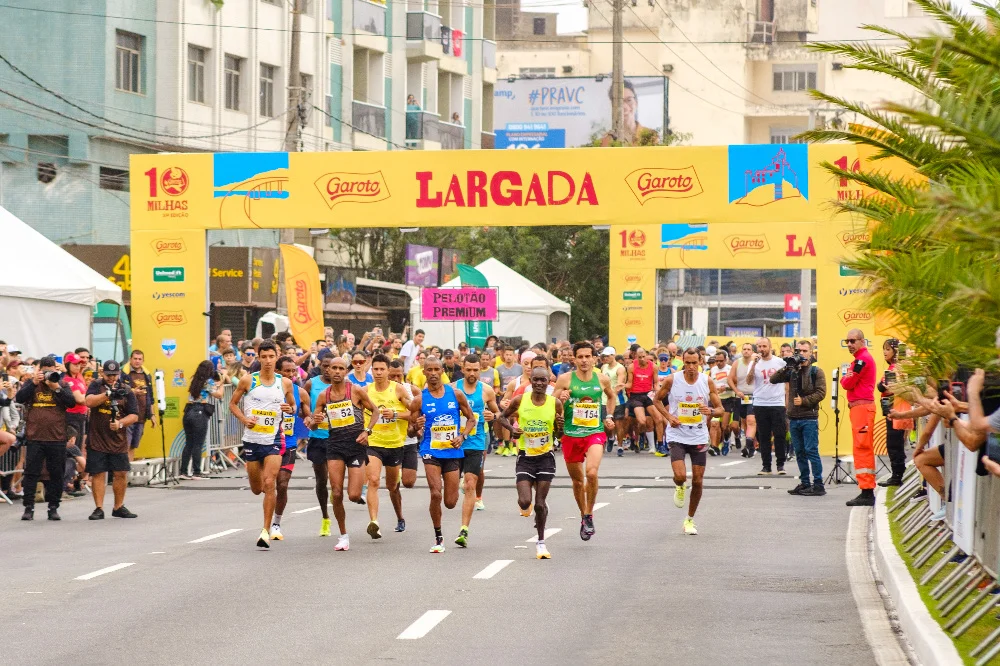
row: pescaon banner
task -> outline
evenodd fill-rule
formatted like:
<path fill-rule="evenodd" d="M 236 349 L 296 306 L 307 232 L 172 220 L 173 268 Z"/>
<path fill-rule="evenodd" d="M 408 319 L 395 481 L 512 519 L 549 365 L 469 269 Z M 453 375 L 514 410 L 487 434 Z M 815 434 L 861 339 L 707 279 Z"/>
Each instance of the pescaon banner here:
<path fill-rule="evenodd" d="M 498 293 L 495 287 L 482 288 L 478 287 L 443 287 L 422 289 L 421 302 L 422 319 L 426 321 L 469 321 L 498 320 Z"/>
<path fill-rule="evenodd" d="M 494 85 L 495 148 L 562 148 L 587 146 L 594 142 L 609 143 L 611 126 L 611 79 L 563 77 L 556 79 L 520 79 L 512 81 L 501 80 Z M 668 123 L 667 101 L 668 79 L 664 77 L 626 77 L 623 101 L 625 121 L 624 136 L 620 139 L 627 145 L 638 145 L 642 130 L 655 131 L 658 144 Z"/>

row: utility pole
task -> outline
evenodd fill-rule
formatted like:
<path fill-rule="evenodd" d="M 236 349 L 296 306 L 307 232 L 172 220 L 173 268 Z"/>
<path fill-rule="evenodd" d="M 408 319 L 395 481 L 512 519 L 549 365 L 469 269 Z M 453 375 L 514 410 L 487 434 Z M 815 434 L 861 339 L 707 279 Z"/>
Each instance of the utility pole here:
<path fill-rule="evenodd" d="M 301 86 L 300 63 L 301 37 L 301 12 L 303 0 L 288 0 L 291 5 L 291 29 L 290 56 L 288 72 L 288 113 L 286 117 L 286 133 L 283 147 L 286 152 L 298 152 L 301 147 L 301 133 L 306 107 L 305 92 Z M 279 253 L 278 290 L 276 296 L 276 311 L 280 314 L 287 314 L 287 305 L 284 298 L 284 266 Z M 293 244 L 295 237 L 294 228 L 280 230 L 279 239 L 280 244 Z"/>
<path fill-rule="evenodd" d="M 623 137 L 623 95 L 624 85 L 623 62 L 623 34 L 622 15 L 625 0 L 612 0 L 613 6 L 612 44 L 613 52 L 612 87 L 612 135 L 616 140 L 621 141 Z"/>

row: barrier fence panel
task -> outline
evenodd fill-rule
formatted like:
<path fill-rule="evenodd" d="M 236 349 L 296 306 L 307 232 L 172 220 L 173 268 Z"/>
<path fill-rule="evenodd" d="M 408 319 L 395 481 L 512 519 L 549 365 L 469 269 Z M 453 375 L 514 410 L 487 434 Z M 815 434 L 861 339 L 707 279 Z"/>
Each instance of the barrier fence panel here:
<path fill-rule="evenodd" d="M 244 425 L 230 412 L 229 404 L 236 387 L 231 383 L 227 383 L 222 399 L 210 401 L 215 405 L 215 413 L 210 420 L 207 438 L 207 458 L 208 470 L 204 469 L 205 463 L 203 458 L 202 471 L 213 472 L 221 472 L 231 468 L 235 469 L 246 464 L 238 453 L 242 443 Z"/>
<path fill-rule="evenodd" d="M 918 569 L 930 563 L 929 569 L 921 574 L 920 583 L 925 586 L 945 571 L 950 563 L 953 567 L 929 592 L 942 616 L 944 628 L 954 638 L 961 637 L 972 625 L 997 611 L 998 599 L 993 593 L 998 587 L 997 576 L 1000 565 L 1000 480 L 990 475 L 980 476 L 975 473 L 977 459 L 986 450 L 970 451 L 949 428 L 940 423 L 929 441 L 928 450 L 943 444 L 944 518 L 938 522 L 932 519 L 933 510 L 941 505 L 935 489 L 928 487 L 928 498 L 917 501 L 915 511 L 913 497 L 921 481 L 919 473 L 910 472 L 888 509 L 891 519 L 899 524 L 904 532 L 903 549 L 914 556 L 914 566 Z M 986 664 L 1000 653 L 1000 627 L 997 627 L 968 654 L 979 659 L 975 664 Z"/>
<path fill-rule="evenodd" d="M 11 448 L 2 455 L 0 455 L 0 478 L 4 477 L 13 476 L 21 471 L 19 464 L 21 451 L 21 448 Z M 5 493 L 0 486 L 0 501 L 4 501 L 9 504 L 14 504 L 11 500 Z"/>

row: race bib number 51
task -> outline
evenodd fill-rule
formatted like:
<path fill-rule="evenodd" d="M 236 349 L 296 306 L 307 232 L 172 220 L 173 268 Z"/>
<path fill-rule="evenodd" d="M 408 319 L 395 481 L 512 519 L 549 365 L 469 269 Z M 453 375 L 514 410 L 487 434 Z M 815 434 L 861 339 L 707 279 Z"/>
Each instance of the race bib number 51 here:
<path fill-rule="evenodd" d="M 431 427 L 431 449 L 449 449 L 454 448 L 451 442 L 457 438 L 458 428 L 455 424 L 449 425 L 435 425 Z"/>

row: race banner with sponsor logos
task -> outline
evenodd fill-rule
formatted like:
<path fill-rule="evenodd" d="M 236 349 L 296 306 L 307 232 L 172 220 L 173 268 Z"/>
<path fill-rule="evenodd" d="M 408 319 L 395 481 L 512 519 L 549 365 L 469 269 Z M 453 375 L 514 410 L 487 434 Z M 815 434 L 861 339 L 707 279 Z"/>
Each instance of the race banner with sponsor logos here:
<path fill-rule="evenodd" d="M 829 202 L 859 199 L 869 192 L 831 176 L 822 165 L 830 162 L 846 169 L 888 171 L 886 162 L 872 163 L 857 145 L 787 145 L 617 148 L 596 153 L 600 148 L 507 151 L 167 154 L 131 156 L 131 272 L 134 345 L 147 353 L 147 365 L 165 370 L 173 418 L 167 418 L 167 435 L 180 437 L 180 411 L 187 379 L 207 353 L 206 230 L 260 228 L 483 226 L 510 225 L 611 225 L 609 322 L 611 342 L 617 346 L 633 337 L 648 346 L 656 334 L 656 270 L 669 267 L 738 268 L 816 268 L 821 311 L 819 326 L 822 366 L 828 369 L 847 360 L 839 342 L 851 327 L 862 328 L 877 346 L 874 317 L 859 307 L 864 288 L 843 262 L 866 232 L 864 225 L 834 211 Z M 265 249 L 252 256 L 252 302 L 273 303 L 277 292 L 277 250 Z M 156 455 L 159 440 L 149 431 L 139 454 Z M 154 292 L 171 296 L 154 301 Z"/>
<path fill-rule="evenodd" d="M 308 348 L 311 343 L 324 338 L 323 288 L 320 283 L 318 266 L 313 258 L 307 252 L 293 245 L 281 244 L 279 248 L 284 266 L 285 291 L 290 330 L 297 344 L 303 348 Z"/>

